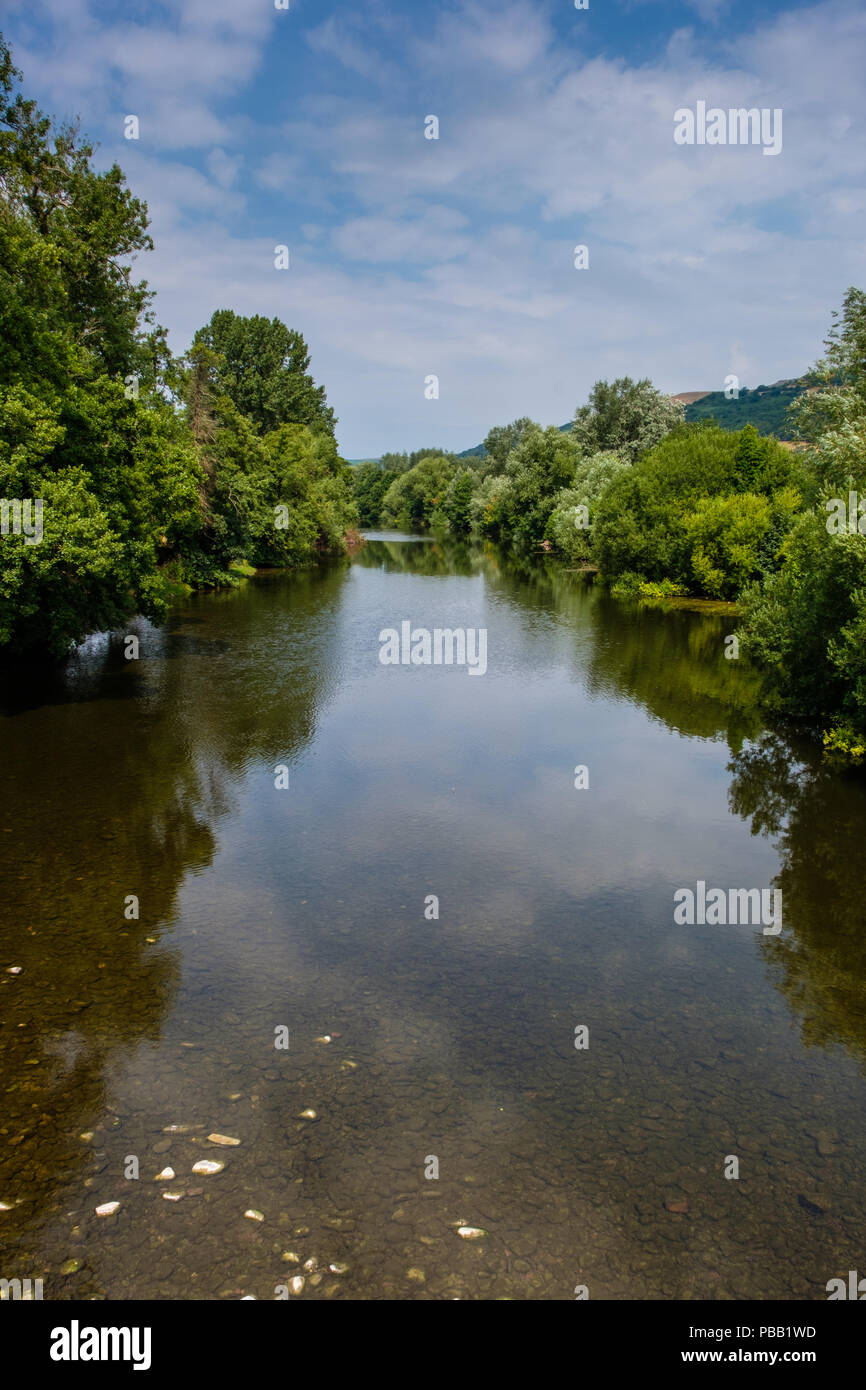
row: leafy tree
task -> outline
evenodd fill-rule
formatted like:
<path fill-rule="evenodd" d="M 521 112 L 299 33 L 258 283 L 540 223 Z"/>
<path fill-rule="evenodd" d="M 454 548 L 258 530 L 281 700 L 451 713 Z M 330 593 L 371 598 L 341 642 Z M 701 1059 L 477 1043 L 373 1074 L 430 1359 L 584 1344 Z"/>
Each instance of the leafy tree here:
<path fill-rule="evenodd" d="M 744 596 L 744 641 L 765 672 L 765 695 L 768 702 L 790 714 L 822 723 L 829 748 L 862 761 L 866 714 L 866 536 L 859 530 L 860 517 L 847 518 L 855 531 L 831 532 L 825 503 L 835 495 L 848 507 L 849 491 L 866 497 L 866 293 L 850 288 L 827 341 L 827 356 L 815 368 L 823 386 L 802 400 L 794 411 L 801 436 L 809 442 L 803 462 L 811 471 L 817 508 L 800 519 L 783 546 L 784 564 L 781 571 L 752 586 Z"/>
<path fill-rule="evenodd" d="M 122 259 L 149 245 L 144 205 L 130 195 L 117 167 L 101 175 L 90 169 L 91 148 L 72 127 L 56 127 L 14 88 L 20 79 L 6 45 L 0 39 L 0 498 L 43 502 L 43 536 L 35 545 L 16 533 L 0 537 L 0 644 L 8 650 L 58 653 L 93 629 L 119 625 L 137 611 L 157 618 L 164 610 L 165 588 L 158 562 L 196 526 L 198 469 L 181 421 L 146 378 L 138 399 L 127 398 L 122 378 L 137 375 L 159 356 L 159 334 L 144 332 L 148 290 L 132 283 Z"/>
<path fill-rule="evenodd" d="M 177 577 L 198 584 L 224 582 L 233 559 L 296 565 L 342 545 L 343 530 L 356 519 L 347 466 L 337 456 L 325 394 L 306 373 L 308 355 L 302 338 L 274 320 L 247 320 L 219 311 L 183 363 L 171 358 L 164 329 L 153 324 L 147 285 L 133 282 L 127 261 L 150 244 L 145 205 L 131 195 L 117 166 L 102 174 L 91 168 L 92 149 L 73 126 L 56 127 L 16 90 L 20 77 L 0 37 L 0 496 L 9 507 L 41 509 L 42 535 L 11 532 L 0 536 L 0 649 L 61 655 L 87 633 L 119 626 L 137 613 L 160 619 Z M 276 525 L 279 504 L 287 514 L 286 526 Z"/>
<path fill-rule="evenodd" d="M 597 502 L 593 535 L 596 556 L 608 580 L 630 572 L 650 581 L 670 580 L 692 592 L 732 595 L 759 567 L 778 568 L 777 552 L 800 504 L 801 463 L 797 456 L 771 439 L 761 440 L 750 426 L 737 436 L 705 422 L 673 432 L 632 467 L 617 473 Z M 762 497 L 764 502 L 743 502 L 743 524 L 739 523 L 735 498 Z M 747 477 L 751 489 L 741 487 Z"/>
<path fill-rule="evenodd" d="M 479 464 L 480 470 L 484 476 L 504 471 L 509 454 L 521 441 L 527 430 L 534 427 L 534 422 L 528 417 L 521 417 L 507 425 L 493 427 L 488 433 L 483 443 L 484 454 Z"/>
<path fill-rule="evenodd" d="M 453 477 L 448 486 L 442 506 L 450 530 L 454 535 L 464 536 L 468 534 L 471 528 L 472 518 L 471 503 L 477 479 L 470 469 L 464 469 Z"/>
<path fill-rule="evenodd" d="M 556 493 L 554 505 L 546 530 L 546 536 L 562 554 L 570 560 L 587 562 L 593 558 L 592 527 L 597 503 L 616 475 L 630 466 L 616 451 L 604 451 L 582 460 L 577 465 L 573 486 Z"/>
<path fill-rule="evenodd" d="M 654 447 L 683 421 L 683 405 L 655 389 L 647 378 L 637 382 L 626 376 L 611 382 L 597 381 L 593 387 L 587 404 L 578 408 L 574 418 L 572 437 L 583 453 L 590 454 L 604 450 L 616 450 L 631 462 Z"/>
<path fill-rule="evenodd" d="M 51 298 L 55 311 L 62 311 L 65 330 L 74 343 L 86 349 L 96 368 L 119 376 L 135 371 L 143 357 L 138 323 L 152 298 L 143 282 L 133 284 L 124 259 L 153 246 L 147 231 L 147 207 L 130 193 L 118 165 L 98 174 L 89 164 L 94 148 L 80 137 L 76 124 L 57 126 L 15 87 L 22 77 L 13 64 L 9 49 L 0 35 L 0 198 L 7 227 L 12 223 L 32 248 L 53 286 L 27 285 L 27 291 Z"/>
<path fill-rule="evenodd" d="M 482 527 L 485 533 L 510 542 L 519 550 L 527 550 L 537 546 L 543 540 L 558 491 L 573 484 L 580 453 L 572 438 L 552 426 L 542 430 L 540 426 L 532 424 L 521 432 L 520 440 L 508 456 L 505 470 L 497 487 L 489 492 L 490 497 Z"/>
<path fill-rule="evenodd" d="M 439 458 L 443 457 L 453 460 L 457 458 L 453 453 L 438 446 L 423 448 L 409 452 L 395 453 L 386 451 L 377 462 L 385 471 L 391 471 L 397 474 L 405 472 L 414 467 L 423 459 L 433 457 Z"/>
<path fill-rule="evenodd" d="M 397 472 L 381 467 L 378 462 L 368 461 L 354 468 L 352 475 L 353 488 L 359 515 L 359 524 L 363 527 L 374 527 L 380 524 L 383 499 L 391 484 L 398 476 Z"/>
<path fill-rule="evenodd" d="M 226 309 L 216 311 L 208 324 L 196 333 L 194 343 L 204 345 L 218 355 L 214 369 L 216 386 L 219 392 L 228 396 L 240 412 L 250 418 L 263 434 L 286 423 L 303 424 L 314 430 L 320 429 L 333 434 L 336 421 L 332 409 L 327 405 L 324 387 L 317 385 L 307 371 L 310 359 L 306 342 L 300 333 L 289 328 L 277 318 L 269 319 L 262 316 L 244 317 Z"/>
<path fill-rule="evenodd" d="M 381 516 L 385 525 L 402 527 L 408 530 L 421 531 L 429 529 L 434 511 L 441 506 L 455 471 L 454 463 L 444 456 L 422 458 L 414 467 L 401 474 L 393 481 L 383 499 Z"/>

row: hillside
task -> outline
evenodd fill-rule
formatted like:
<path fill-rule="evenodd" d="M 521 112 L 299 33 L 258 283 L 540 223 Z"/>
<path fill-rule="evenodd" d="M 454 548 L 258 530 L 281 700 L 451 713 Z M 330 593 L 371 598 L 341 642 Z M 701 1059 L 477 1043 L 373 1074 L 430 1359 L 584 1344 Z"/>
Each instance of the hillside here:
<path fill-rule="evenodd" d="M 682 393 L 683 396 L 692 396 L 692 400 L 686 404 L 685 417 L 689 422 L 712 417 L 724 428 L 732 431 L 740 429 L 749 422 L 762 434 L 772 434 L 782 440 L 791 440 L 792 433 L 787 417 L 788 406 L 810 385 L 810 377 L 805 377 L 781 380 L 769 385 L 761 385 L 753 389 L 741 389 L 737 399 L 727 400 L 723 391 L 705 393 Z"/>

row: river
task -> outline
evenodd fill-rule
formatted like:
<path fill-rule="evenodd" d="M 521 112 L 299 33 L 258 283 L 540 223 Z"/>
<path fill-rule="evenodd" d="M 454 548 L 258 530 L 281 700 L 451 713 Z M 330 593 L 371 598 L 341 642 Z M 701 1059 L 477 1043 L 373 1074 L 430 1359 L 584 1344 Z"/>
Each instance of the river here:
<path fill-rule="evenodd" d="M 125 659 L 124 633 L 90 639 L 61 674 L 6 678 L 0 693 L 2 930 L 0 934 L 0 1276 L 43 1278 L 45 1299 L 274 1299 L 295 1277 L 300 1298 L 421 1299 L 826 1299 L 826 1281 L 865 1266 L 866 936 L 858 870 L 866 813 L 863 780 L 826 769 L 812 749 L 762 725 L 749 668 L 724 656 L 730 616 L 621 603 L 547 558 L 523 567 L 496 553 L 378 534 L 349 559 L 296 575 L 272 574 L 178 604 L 162 628 L 138 621 L 139 659 Z M 674 893 L 698 885 L 782 891 L 783 929 L 675 923 Z M 382 665 L 379 633 L 408 619 L 414 628 L 486 629 L 486 672 L 455 665 Z M 193 1173 L 202 1159 L 225 1165 L 218 1173 Z"/>

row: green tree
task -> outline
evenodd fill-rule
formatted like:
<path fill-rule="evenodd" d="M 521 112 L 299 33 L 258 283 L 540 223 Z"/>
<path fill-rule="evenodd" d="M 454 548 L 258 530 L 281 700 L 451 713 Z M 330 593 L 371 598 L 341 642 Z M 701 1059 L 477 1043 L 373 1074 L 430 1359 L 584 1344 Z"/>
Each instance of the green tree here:
<path fill-rule="evenodd" d="M 455 470 L 453 462 L 445 456 L 425 457 L 412 468 L 401 474 L 393 481 L 383 499 L 381 515 L 384 525 L 401 527 L 414 531 L 425 531 L 431 526 L 434 512 L 441 507 Z"/>
<path fill-rule="evenodd" d="M 363 527 L 375 527 L 381 523 L 382 502 L 391 484 L 399 474 L 395 471 L 384 468 L 379 462 L 369 461 L 355 467 L 352 474 L 353 488 L 359 515 L 359 524 Z"/>
<path fill-rule="evenodd" d="M 587 404 L 577 409 L 571 434 L 583 453 L 590 454 L 604 450 L 615 450 L 631 462 L 653 448 L 683 421 L 683 405 L 655 389 L 648 378 L 637 382 L 626 376 L 611 382 L 598 380 L 593 387 Z"/>
<path fill-rule="evenodd" d="M 464 469 L 453 477 L 448 486 L 442 506 L 450 530 L 454 535 L 465 536 L 470 532 L 472 520 L 471 503 L 477 479 L 474 473 L 468 469 Z"/>
<path fill-rule="evenodd" d="M 563 555 L 571 561 L 590 561 L 594 556 L 592 530 L 596 508 L 599 500 L 616 475 L 630 466 L 616 451 L 604 451 L 582 460 L 577 465 L 573 486 L 556 493 L 554 505 L 546 530 L 546 536 Z"/>
<path fill-rule="evenodd" d="M 800 401 L 794 411 L 801 438 L 809 442 L 802 461 L 810 471 L 817 508 L 800 518 L 783 545 L 783 568 L 750 587 L 744 596 L 743 635 L 746 647 L 764 669 L 766 701 L 788 713 L 822 725 L 828 747 L 861 761 L 866 755 L 866 542 L 859 515 L 847 518 L 851 527 L 838 534 L 831 529 L 826 503 L 848 507 L 849 492 L 866 497 L 866 293 L 851 287 L 846 294 L 841 314 L 835 314 L 825 356 L 815 369 L 821 386 Z"/>
<path fill-rule="evenodd" d="M 215 311 L 208 325 L 196 331 L 194 344 L 203 344 L 218 355 L 215 376 L 217 390 L 231 399 L 239 411 L 250 419 L 263 434 L 286 423 L 301 424 L 333 434 L 336 421 L 332 409 L 327 405 L 324 387 L 316 385 L 307 370 L 310 360 L 307 344 L 300 332 L 290 329 L 277 318 L 269 319 L 262 316 L 243 317 L 227 309 Z"/>
<path fill-rule="evenodd" d="M 42 502 L 43 534 L 33 545 L 23 533 L 0 536 L 0 645 L 7 650 L 63 654 L 69 643 L 96 629 L 117 626 L 138 611 L 157 618 L 164 610 L 166 591 L 159 564 L 196 526 L 199 470 L 182 422 L 159 393 L 153 367 L 161 355 L 159 331 L 146 331 L 148 295 L 145 284 L 133 284 L 123 260 L 149 245 L 145 207 L 128 192 L 118 168 L 99 174 L 90 167 L 91 148 L 71 126 L 58 128 L 15 88 L 21 78 L 0 38 L 0 498 Z M 124 379 L 142 376 L 138 399 L 124 389 Z"/>
<path fill-rule="evenodd" d="M 675 431 L 632 466 L 617 473 L 601 495 L 596 508 L 593 537 L 598 562 L 608 580 L 630 573 L 657 583 L 669 580 L 690 592 L 730 595 L 758 569 L 779 568 L 779 549 L 801 503 L 801 462 L 797 456 L 772 440 L 760 440 L 750 427 L 735 435 L 707 422 Z M 736 498 L 762 497 L 763 501 L 744 501 L 742 526 L 738 518 Z M 747 474 L 753 482 L 750 490 L 741 489 L 741 480 Z M 756 439 L 761 457 L 753 457 Z"/>
<path fill-rule="evenodd" d="M 528 417 L 521 417 L 506 425 L 493 427 L 488 433 L 483 443 L 484 455 L 479 463 L 479 468 L 484 476 L 503 472 L 509 455 L 520 442 L 528 429 L 535 427 L 533 421 Z"/>
<path fill-rule="evenodd" d="M 552 426 L 544 430 L 533 423 L 523 431 L 518 443 L 509 454 L 502 483 L 491 481 L 490 498 L 482 528 L 488 535 L 497 536 L 524 551 L 538 546 L 543 539 L 559 491 L 573 484 L 580 457 L 579 449 L 571 437 Z"/>

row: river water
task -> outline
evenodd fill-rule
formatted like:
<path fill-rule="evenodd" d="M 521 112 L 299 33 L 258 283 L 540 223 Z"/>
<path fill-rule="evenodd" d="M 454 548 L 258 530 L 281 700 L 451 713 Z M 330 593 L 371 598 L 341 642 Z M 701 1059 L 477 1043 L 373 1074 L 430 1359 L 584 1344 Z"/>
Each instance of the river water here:
<path fill-rule="evenodd" d="M 61 675 L 6 679 L 1 692 L 0 927 L 0 1277 L 43 1278 L 45 1299 L 275 1298 L 293 1276 L 305 1279 L 300 1298 L 412 1298 L 617 1299 L 825 1299 L 827 1280 L 866 1266 L 862 1155 L 866 1149 L 866 936 L 858 870 L 866 813 L 862 780 L 825 769 L 812 751 L 762 727 L 748 668 L 723 656 L 730 615 L 621 604 L 549 560 L 529 566 L 427 540 L 380 535 L 349 560 L 296 576 L 270 575 L 180 604 L 161 629 L 138 621 L 139 659 L 125 659 L 123 633 L 89 640 Z M 673 894 L 702 880 L 710 887 L 782 889 L 784 929 L 775 937 L 756 925 L 677 925 Z M 381 665 L 379 631 L 407 620 L 416 628 L 486 628 L 487 667 Z M 193 1173 L 201 1159 L 223 1163 L 220 1173 Z"/>

